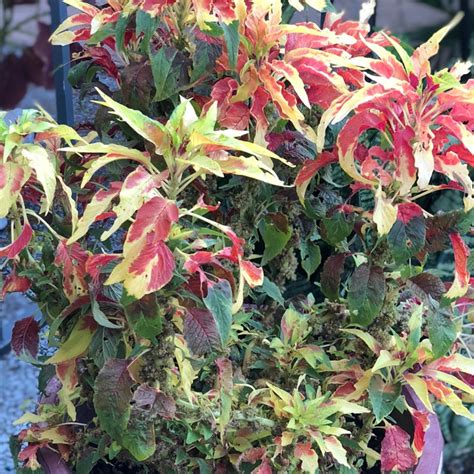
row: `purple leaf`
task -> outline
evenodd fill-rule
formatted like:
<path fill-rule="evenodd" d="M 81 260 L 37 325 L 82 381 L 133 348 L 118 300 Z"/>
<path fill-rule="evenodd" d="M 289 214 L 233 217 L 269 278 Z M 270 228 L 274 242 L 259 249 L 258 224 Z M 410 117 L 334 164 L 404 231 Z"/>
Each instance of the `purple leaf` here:
<path fill-rule="evenodd" d="M 40 328 L 38 323 L 32 315 L 15 323 L 12 334 L 11 346 L 16 355 L 20 356 L 24 354 L 28 355 L 34 358 L 37 356 L 39 343 L 39 334 Z"/>
<path fill-rule="evenodd" d="M 193 308 L 188 310 L 184 320 L 184 337 L 191 352 L 197 355 L 202 355 L 220 347 L 220 341 L 218 329 L 213 316 L 210 311 L 203 309 Z"/>

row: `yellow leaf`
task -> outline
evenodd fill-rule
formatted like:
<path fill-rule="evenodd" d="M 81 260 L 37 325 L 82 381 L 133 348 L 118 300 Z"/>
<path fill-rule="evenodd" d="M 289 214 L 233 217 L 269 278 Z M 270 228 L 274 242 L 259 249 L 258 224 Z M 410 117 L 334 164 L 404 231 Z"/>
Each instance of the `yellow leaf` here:
<path fill-rule="evenodd" d="M 433 412 L 433 408 L 430 399 L 428 389 L 426 384 L 422 378 L 414 374 L 410 373 L 405 373 L 403 376 L 405 380 L 425 406 L 430 412 Z"/>
<path fill-rule="evenodd" d="M 196 171 L 202 170 L 223 178 L 224 175 L 219 165 L 218 161 L 208 157 L 204 155 L 199 155 L 194 157 L 189 160 L 184 160 L 178 159 L 177 161 L 184 164 L 188 163 L 191 164 Z"/>
<path fill-rule="evenodd" d="M 66 185 L 59 173 L 56 177 L 58 180 L 62 188 L 68 204 L 70 213 L 72 230 L 74 232 L 77 226 L 78 220 L 78 213 L 75 201 L 72 196 L 72 192 L 69 186 Z"/>
<path fill-rule="evenodd" d="M 375 338 L 366 332 L 358 329 L 341 329 L 341 331 L 347 333 L 352 334 L 358 337 L 377 355 L 380 353 L 381 347 L 379 343 L 377 342 Z"/>
<path fill-rule="evenodd" d="M 377 229 L 379 236 L 387 235 L 395 223 L 397 219 L 397 208 L 393 205 L 391 200 L 386 198 L 381 186 L 379 186 L 376 192 L 375 199 L 375 206 L 373 215 L 373 219 L 377 226 Z"/>
<path fill-rule="evenodd" d="M 218 163 L 221 169 L 224 174 L 231 174 L 243 176 L 265 182 L 277 186 L 285 186 L 285 184 L 281 181 L 273 170 L 267 167 L 253 156 L 252 157 L 234 156 L 228 155 L 227 157 L 219 159 Z"/>
<path fill-rule="evenodd" d="M 76 410 L 72 400 L 75 394 L 78 381 L 78 376 L 76 368 L 76 360 L 73 359 L 68 361 L 61 363 L 56 366 L 56 374 L 61 383 L 61 388 L 58 392 L 59 400 L 65 405 L 69 417 L 72 421 L 76 421 Z"/>
<path fill-rule="evenodd" d="M 447 25 L 436 32 L 431 36 L 429 40 L 421 45 L 414 51 L 412 56 L 413 60 L 415 74 L 419 77 L 422 77 L 426 74 L 430 74 L 430 66 L 429 59 L 438 53 L 440 43 L 448 33 L 452 29 L 460 22 L 463 17 L 463 13 L 459 11 Z"/>
<path fill-rule="evenodd" d="M 346 458 L 347 453 L 338 439 L 334 436 L 330 436 L 324 439 L 324 443 L 326 448 L 332 455 L 337 462 L 342 465 L 349 467 L 347 460 L 347 456 Z"/>
<path fill-rule="evenodd" d="M 22 150 L 22 154 L 27 160 L 29 165 L 34 171 L 37 179 L 41 184 L 45 193 L 46 206 L 43 212 L 48 213 L 54 198 L 56 187 L 56 168 L 54 162 L 53 164 L 54 157 L 48 153 L 46 149 L 38 145 L 33 145 L 26 147 Z"/>
<path fill-rule="evenodd" d="M 191 360 L 191 356 L 182 336 L 177 336 L 174 338 L 175 352 L 174 350 L 175 356 L 178 366 L 180 377 L 180 385 L 191 404 L 195 401 L 195 396 L 191 387 L 193 382 L 198 374 L 194 370 L 190 361 Z"/>
<path fill-rule="evenodd" d="M 30 177 L 30 171 L 28 168 L 13 162 L 8 162 L 0 164 L 0 218 L 6 217 L 9 212 L 12 205 L 15 204 L 23 186 Z"/>
<path fill-rule="evenodd" d="M 116 115 L 131 127 L 134 131 L 147 140 L 154 144 L 158 154 L 164 151 L 169 144 L 169 135 L 164 125 L 159 122 L 148 117 L 136 110 L 130 109 L 119 103 L 113 100 L 98 89 L 95 89 L 102 98 L 104 100 L 96 102 L 110 108 L 113 112 Z"/>
<path fill-rule="evenodd" d="M 100 240 L 105 241 L 115 232 L 119 229 L 121 225 L 130 219 L 143 204 L 148 199 L 153 195 L 153 189 L 156 187 L 154 177 L 146 171 L 143 167 L 139 166 L 125 178 L 119 195 L 120 201 L 112 208 L 117 216 L 112 226 L 108 230 L 103 232 Z"/>
<path fill-rule="evenodd" d="M 47 364 L 57 364 L 75 359 L 81 356 L 88 348 L 97 327 L 91 316 L 87 316 L 79 318 L 66 341 L 62 344 L 56 353 L 44 362 Z"/>
<path fill-rule="evenodd" d="M 438 371 L 429 371 L 430 375 L 433 374 L 434 378 L 453 386 L 464 392 L 469 395 L 474 396 L 474 389 L 468 385 L 458 378 L 450 374 L 444 372 Z"/>
<path fill-rule="evenodd" d="M 84 187 L 90 180 L 95 173 L 102 167 L 117 160 L 129 160 L 136 161 L 143 165 L 150 170 L 152 169 L 151 160 L 148 154 L 140 151 L 116 144 L 111 144 L 93 143 L 93 144 L 62 148 L 61 151 L 80 154 L 100 154 L 104 155 L 97 159 L 91 161 L 86 165 L 88 168 L 84 175 L 81 183 L 81 187 Z"/>
<path fill-rule="evenodd" d="M 89 229 L 90 225 L 95 221 L 96 217 L 108 209 L 113 199 L 119 194 L 120 190 L 119 183 L 111 183 L 111 189 L 107 190 L 99 190 L 93 197 L 87 206 L 82 216 L 79 220 L 76 229 L 67 242 L 68 246 L 85 235 Z"/>
<path fill-rule="evenodd" d="M 417 142 L 413 144 L 413 153 L 415 162 L 415 166 L 418 170 L 418 179 L 417 184 L 420 189 L 424 189 L 428 186 L 434 171 L 434 166 L 433 143 L 430 139 L 427 144 Z"/>
<path fill-rule="evenodd" d="M 374 373 L 383 368 L 397 366 L 399 366 L 401 363 L 400 359 L 394 358 L 391 354 L 391 353 L 386 350 L 381 350 L 378 358 L 371 370 L 373 374 Z"/>

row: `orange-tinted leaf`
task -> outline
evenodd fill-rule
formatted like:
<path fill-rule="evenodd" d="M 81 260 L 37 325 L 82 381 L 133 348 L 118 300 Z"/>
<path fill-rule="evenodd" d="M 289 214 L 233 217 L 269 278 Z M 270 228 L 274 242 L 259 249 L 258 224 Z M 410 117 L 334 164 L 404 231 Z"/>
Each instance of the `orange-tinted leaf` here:
<path fill-rule="evenodd" d="M 415 427 L 413 443 L 412 442 L 413 449 L 417 457 L 421 457 L 425 443 L 425 434 L 428 429 L 430 425 L 429 412 L 416 410 L 412 410 L 411 413 L 413 421 Z"/>
<path fill-rule="evenodd" d="M 237 102 L 232 100 L 234 92 L 238 89 L 238 84 L 236 80 L 228 77 L 217 82 L 213 87 L 211 94 L 211 98 L 217 101 L 218 105 L 218 120 L 220 125 L 226 128 L 240 130 L 247 130 L 250 114 L 248 106 L 243 102 Z"/>

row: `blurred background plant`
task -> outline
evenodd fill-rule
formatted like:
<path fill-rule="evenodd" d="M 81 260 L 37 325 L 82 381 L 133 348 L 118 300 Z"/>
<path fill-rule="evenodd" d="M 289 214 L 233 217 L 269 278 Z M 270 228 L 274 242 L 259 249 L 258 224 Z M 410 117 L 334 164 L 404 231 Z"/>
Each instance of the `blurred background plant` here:
<path fill-rule="evenodd" d="M 30 83 L 37 86 L 50 89 L 53 87 L 52 74 L 51 48 L 48 42 L 50 27 L 49 11 L 46 3 L 41 0 L 2 0 L 0 14 L 0 109 L 10 109 L 16 107 L 26 95 Z"/>

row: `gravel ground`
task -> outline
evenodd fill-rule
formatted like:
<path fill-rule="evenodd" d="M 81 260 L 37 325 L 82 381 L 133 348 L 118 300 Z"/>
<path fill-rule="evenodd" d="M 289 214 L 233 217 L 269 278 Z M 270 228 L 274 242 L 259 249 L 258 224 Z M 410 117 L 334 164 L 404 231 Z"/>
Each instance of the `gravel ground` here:
<path fill-rule="evenodd" d="M 37 378 L 38 372 L 36 368 L 18 359 L 13 353 L 10 352 L 0 357 L 0 474 L 14 472 L 9 446 L 9 437 L 18 431 L 18 427 L 13 426 L 13 421 L 20 417 L 26 409 L 33 409 L 37 398 Z M 3 324 L 4 337 L 7 341 L 11 335 L 11 330 L 15 321 L 38 313 L 38 307 L 21 294 L 8 294 L 4 302 L 0 302 L 0 318 Z"/>

